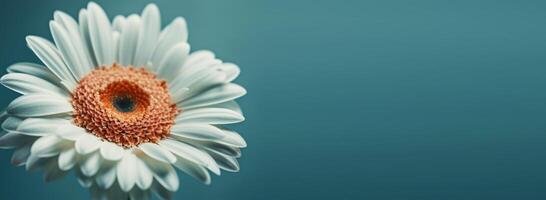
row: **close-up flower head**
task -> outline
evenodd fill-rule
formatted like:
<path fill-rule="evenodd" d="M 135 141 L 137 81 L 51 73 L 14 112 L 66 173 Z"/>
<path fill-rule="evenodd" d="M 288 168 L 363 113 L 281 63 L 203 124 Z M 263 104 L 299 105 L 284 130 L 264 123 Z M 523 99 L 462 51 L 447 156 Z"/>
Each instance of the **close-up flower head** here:
<path fill-rule="evenodd" d="M 0 85 L 0 200 L 86 200 L 164 200 L 168 199 L 215 200 L 546 200 L 546 194 L 546 91 L 546 1 L 459 0 L 455 1 L 420 0 L 355 0 L 351 1 L 291 0 L 86 0 L 74 1 L 52 0 L 5 1 L 0 8 Z"/>
<path fill-rule="evenodd" d="M 21 94 L 9 104 L 2 115 L 2 129 L 5 133 L 0 139 L 0 148 L 15 149 L 11 161 L 15 166 L 23 166 L 28 170 L 41 169 L 47 181 L 58 179 L 73 171 L 83 187 L 88 188 L 93 199 L 148 199 L 153 193 L 163 199 L 169 199 L 173 193 L 179 189 L 177 171 L 185 173 L 206 184 L 211 184 L 210 172 L 220 176 L 221 170 L 236 172 L 240 169 L 237 160 L 241 155 L 241 149 L 247 145 L 244 139 L 225 125 L 242 122 L 244 118 L 236 99 L 246 94 L 245 88 L 231 82 L 239 75 L 240 70 L 237 65 L 220 60 L 209 50 L 192 50 L 187 42 L 188 34 L 185 19 L 178 16 L 162 29 L 159 9 L 153 3 L 146 6 L 140 15 L 118 16 L 110 20 L 100 6 L 91 2 L 75 18 L 61 11 L 55 11 L 49 25 L 53 41 L 34 35 L 26 37 L 27 45 L 42 63 L 21 62 L 9 66 L 0 81 L 6 87 Z"/>

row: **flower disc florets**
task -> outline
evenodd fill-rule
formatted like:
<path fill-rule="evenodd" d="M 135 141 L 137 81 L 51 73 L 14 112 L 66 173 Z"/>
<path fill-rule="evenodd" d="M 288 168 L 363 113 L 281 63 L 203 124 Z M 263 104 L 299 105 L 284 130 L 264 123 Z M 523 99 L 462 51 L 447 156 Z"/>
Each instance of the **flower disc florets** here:
<path fill-rule="evenodd" d="M 155 75 L 142 68 L 136 68 L 131 66 L 125 67 L 115 64 L 113 66 L 97 68 L 80 80 L 72 95 L 72 105 L 74 109 L 74 123 L 98 137 L 125 147 L 132 147 L 147 142 L 156 142 L 168 136 L 175 117 L 179 111 L 171 100 L 166 81 L 157 79 Z"/>

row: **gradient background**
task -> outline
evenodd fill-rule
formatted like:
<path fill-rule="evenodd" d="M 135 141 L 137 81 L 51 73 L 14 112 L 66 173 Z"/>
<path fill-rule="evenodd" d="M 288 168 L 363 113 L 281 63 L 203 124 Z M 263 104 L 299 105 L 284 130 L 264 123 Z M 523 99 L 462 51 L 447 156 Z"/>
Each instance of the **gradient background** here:
<path fill-rule="evenodd" d="M 156 2 L 161 10 L 164 25 L 177 16 L 184 16 L 189 23 L 190 43 L 193 49 L 211 49 L 223 60 L 237 63 L 243 72 L 237 81 L 250 91 L 241 101 L 248 121 L 235 127 L 246 139 L 249 145 L 243 152 L 240 173 L 223 173 L 221 177 L 213 177 L 213 185 L 206 186 L 181 173 L 181 187 L 174 199 L 252 200 L 261 199 L 413 199 L 417 200 L 478 199 L 546 199 L 546 1 L 461 0 L 397 1 L 350 1 L 282 0 L 272 1 L 174 0 Z M 85 1 L 38 0 L 33 2 L 18 0 L 1 3 L 0 9 L 0 65 L 2 69 L 15 62 L 38 60 L 25 45 L 24 36 L 33 34 L 50 38 L 48 22 L 56 8 L 75 16 Z M 44 184 L 38 172 L 29 173 L 9 165 L 11 151 L 0 151 L 0 199 L 87 199 L 88 194 L 71 175 L 55 183 Z M 110 16 L 140 12 L 148 1 L 112 1 L 100 0 L 101 4 Z M 2 87 L 0 103 L 5 107 L 17 94 Z"/>

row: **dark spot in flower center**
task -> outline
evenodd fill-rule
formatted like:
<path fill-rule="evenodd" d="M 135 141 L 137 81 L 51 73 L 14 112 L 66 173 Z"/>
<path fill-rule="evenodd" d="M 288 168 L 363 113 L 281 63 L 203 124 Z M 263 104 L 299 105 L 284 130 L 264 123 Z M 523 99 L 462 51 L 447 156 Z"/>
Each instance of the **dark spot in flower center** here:
<path fill-rule="evenodd" d="M 132 66 L 123 66 L 115 64 L 101 67 L 95 69 L 81 79 L 72 93 L 71 103 L 73 108 L 73 121 L 76 125 L 85 129 L 90 133 L 106 141 L 114 143 L 126 149 L 138 146 L 140 144 L 149 142 L 156 143 L 163 139 L 168 137 L 175 118 L 180 112 L 171 99 L 166 81 L 157 79 L 155 74 L 143 68 L 136 68 Z"/>
<path fill-rule="evenodd" d="M 117 96 L 112 100 L 112 104 L 117 111 L 125 113 L 134 111 L 136 102 L 135 101 L 131 96 L 125 95 L 119 95 L 121 96 Z"/>

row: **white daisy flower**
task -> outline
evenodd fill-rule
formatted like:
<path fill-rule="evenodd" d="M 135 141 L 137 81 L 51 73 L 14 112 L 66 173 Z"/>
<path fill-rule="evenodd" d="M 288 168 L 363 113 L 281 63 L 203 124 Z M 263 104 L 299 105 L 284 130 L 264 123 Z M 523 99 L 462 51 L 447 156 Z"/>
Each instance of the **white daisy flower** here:
<path fill-rule="evenodd" d="M 148 5 L 140 15 L 116 16 L 111 23 L 101 7 L 91 1 L 86 8 L 80 11 L 78 21 L 65 13 L 56 11 L 49 25 L 54 42 L 37 36 L 27 36 L 27 46 L 39 57 L 45 66 L 32 63 L 18 63 L 8 67 L 8 73 L 1 78 L 1 83 L 8 88 L 22 94 L 8 105 L 1 126 L 5 134 L 0 139 L 0 147 L 16 149 L 11 160 L 14 165 L 25 166 L 27 170 L 43 168 L 47 182 L 56 179 L 74 170 L 82 186 L 89 188 L 94 199 L 148 199 L 153 192 L 163 199 L 167 199 L 180 187 L 175 167 L 209 185 L 211 180 L 208 170 L 220 176 L 220 169 L 233 172 L 240 170 L 236 159 L 241 155 L 240 148 L 247 147 L 244 139 L 237 133 L 227 129 L 225 125 L 243 121 L 244 117 L 235 99 L 245 95 L 245 89 L 231 82 L 239 75 L 239 69 L 235 64 L 221 62 L 211 51 L 196 51 L 191 54 L 187 39 L 186 23 L 183 18 L 177 18 L 161 31 L 159 9 L 153 4 Z"/>

